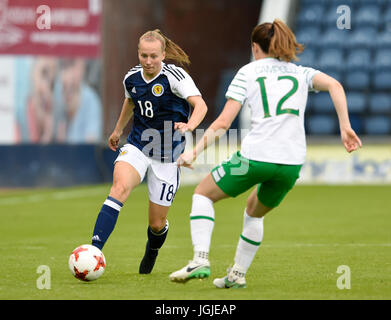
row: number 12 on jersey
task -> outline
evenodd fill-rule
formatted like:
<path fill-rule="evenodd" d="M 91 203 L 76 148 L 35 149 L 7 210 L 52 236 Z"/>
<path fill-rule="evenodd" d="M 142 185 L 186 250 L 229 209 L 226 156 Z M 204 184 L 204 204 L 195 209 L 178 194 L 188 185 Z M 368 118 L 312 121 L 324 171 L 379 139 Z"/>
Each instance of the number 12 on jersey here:
<path fill-rule="evenodd" d="M 289 113 L 290 114 L 299 115 L 299 110 L 297 109 L 287 108 L 283 109 L 282 107 L 285 102 L 297 91 L 298 87 L 298 81 L 295 77 L 289 76 L 279 76 L 277 81 L 284 80 L 290 80 L 293 85 L 290 91 L 283 96 L 279 101 L 277 105 L 276 114 L 277 116 L 283 114 Z M 266 89 L 265 80 L 268 77 L 259 77 L 256 81 L 258 82 L 260 87 L 263 106 L 264 112 L 264 118 L 268 118 L 271 117 L 267 96 Z"/>

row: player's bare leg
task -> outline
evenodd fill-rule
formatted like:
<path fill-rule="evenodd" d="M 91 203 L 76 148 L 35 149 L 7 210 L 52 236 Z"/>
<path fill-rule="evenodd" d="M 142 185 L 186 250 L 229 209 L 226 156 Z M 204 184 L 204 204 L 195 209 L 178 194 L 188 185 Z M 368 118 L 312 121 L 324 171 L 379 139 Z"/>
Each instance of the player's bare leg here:
<path fill-rule="evenodd" d="M 212 201 L 214 203 L 222 199 L 230 197 L 224 193 L 217 185 L 213 179 L 211 174 L 208 174 L 199 184 L 196 188 L 194 192 L 194 194 L 198 194 L 206 197 Z"/>
<path fill-rule="evenodd" d="M 134 167 L 128 163 L 123 161 L 118 161 L 115 165 L 113 175 L 113 184 L 111 188 L 109 196 L 114 198 L 123 203 L 127 200 L 131 192 L 136 186 L 140 184 L 140 175 Z"/>
<path fill-rule="evenodd" d="M 249 216 L 254 217 L 260 218 L 273 209 L 273 208 L 268 207 L 261 203 L 258 198 L 257 195 L 257 186 L 251 193 L 247 200 L 247 204 L 246 211 Z"/>

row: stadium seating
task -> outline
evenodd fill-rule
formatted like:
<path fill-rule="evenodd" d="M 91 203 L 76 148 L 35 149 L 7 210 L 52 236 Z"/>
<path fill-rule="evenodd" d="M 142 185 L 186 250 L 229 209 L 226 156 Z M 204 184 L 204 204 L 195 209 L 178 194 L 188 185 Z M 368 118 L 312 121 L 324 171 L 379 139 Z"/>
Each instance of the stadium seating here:
<path fill-rule="evenodd" d="M 381 116 L 374 116 L 366 119 L 365 120 L 365 125 L 364 123 L 365 131 L 369 134 L 378 135 L 382 135 L 389 134 L 389 133 L 391 129 L 391 122 L 390 118 L 386 118 Z"/>
<path fill-rule="evenodd" d="M 353 72 L 348 72 L 345 77 L 345 85 L 346 89 L 351 90 L 364 90 L 369 87 L 370 83 L 370 74 L 366 71 L 351 71 Z"/>
<path fill-rule="evenodd" d="M 330 98 L 329 94 L 325 92 L 321 92 L 316 94 L 311 95 L 311 101 L 313 110 L 320 113 L 333 113 L 334 111 L 334 107 Z"/>
<path fill-rule="evenodd" d="M 390 70 L 391 68 L 391 49 L 378 49 L 375 56 L 374 63 L 375 70 Z"/>
<path fill-rule="evenodd" d="M 300 0 L 296 23 L 296 30 L 297 40 L 305 45 L 305 50 L 299 57 L 298 64 L 319 69 L 340 81 L 345 87 L 352 126 L 358 134 L 391 135 L 391 0 Z M 338 124 L 332 102 L 327 93 L 309 94 L 307 109 L 306 129 L 308 133 L 320 135 L 324 134 L 338 134 Z M 347 6 L 351 9 L 351 29 L 341 29 L 341 25 L 336 24 L 342 13 L 341 9 Z"/>
<path fill-rule="evenodd" d="M 351 126 L 355 132 L 362 132 L 363 124 L 362 125 L 363 119 L 364 118 L 357 114 L 350 114 L 350 118 Z"/>
<path fill-rule="evenodd" d="M 346 71 L 348 72 L 355 71 L 358 69 L 368 71 L 370 71 L 371 66 L 372 62 L 371 57 L 371 50 L 367 49 L 360 49 L 356 50 L 350 51 L 346 58 Z"/>
<path fill-rule="evenodd" d="M 378 71 L 380 72 L 376 72 L 373 78 L 374 89 L 377 90 L 391 90 L 391 71 Z"/>
<path fill-rule="evenodd" d="M 369 104 L 370 112 L 378 114 L 387 113 L 391 112 L 391 97 L 389 94 L 383 93 L 375 93 L 370 96 Z"/>
<path fill-rule="evenodd" d="M 331 48 L 336 48 L 340 50 L 345 46 L 346 40 L 348 36 L 348 32 L 345 30 L 340 30 L 334 27 L 333 25 L 333 27 L 326 29 L 321 38 L 322 40 L 321 42 L 317 41 L 322 47 Z"/>
<path fill-rule="evenodd" d="M 305 50 L 304 51 L 300 56 L 300 65 L 312 67 L 314 67 L 316 63 L 317 65 L 316 56 L 316 51 L 310 48 L 309 48 Z"/>
<path fill-rule="evenodd" d="M 354 92 L 348 91 L 346 95 L 348 106 L 349 112 L 352 113 L 364 113 L 365 110 L 367 105 L 366 96 L 366 95 L 360 92 Z"/>
<path fill-rule="evenodd" d="M 375 40 L 377 36 L 378 33 L 375 27 L 371 26 L 372 27 L 363 27 L 355 28 L 354 30 L 350 31 L 351 35 L 347 40 L 346 45 L 348 49 L 352 49 L 371 48 L 376 45 L 375 44 Z"/>
<path fill-rule="evenodd" d="M 386 30 L 382 32 L 379 32 L 376 39 L 376 47 L 378 48 L 391 49 L 391 32 L 388 30 L 391 30 L 391 18 L 390 16 L 390 20 L 389 23 L 390 27 Z M 390 12 L 391 13 L 391 9 Z M 391 14 L 389 15 L 391 16 Z"/>
<path fill-rule="evenodd" d="M 320 31 L 318 28 L 314 27 L 315 28 L 307 27 L 309 28 L 304 28 L 298 31 L 296 36 L 298 41 L 305 46 L 305 47 L 315 49 L 318 42 L 317 40 L 320 36 Z"/>
<path fill-rule="evenodd" d="M 308 127 L 309 131 L 313 134 L 332 135 L 336 133 L 337 123 L 336 119 L 335 119 L 334 115 L 316 115 L 312 117 L 308 123 Z"/>
<path fill-rule="evenodd" d="M 343 51 L 335 48 L 331 49 L 326 48 L 323 52 L 322 50 L 321 53 L 319 57 L 319 68 L 323 69 L 324 70 L 331 70 L 340 71 L 343 66 Z"/>
<path fill-rule="evenodd" d="M 315 1 L 313 4 L 310 4 L 304 7 L 299 14 L 298 21 L 298 23 L 302 26 L 312 26 L 310 25 L 316 24 L 319 19 L 324 13 L 324 8 L 321 4 L 317 4 Z"/>
<path fill-rule="evenodd" d="M 365 25 L 366 26 L 372 26 L 377 27 L 378 25 L 381 21 L 380 19 L 381 15 L 380 8 L 379 6 L 375 4 L 376 5 L 369 4 L 371 5 L 362 5 L 357 11 L 354 16 L 355 22 L 355 26 L 358 27 Z"/>

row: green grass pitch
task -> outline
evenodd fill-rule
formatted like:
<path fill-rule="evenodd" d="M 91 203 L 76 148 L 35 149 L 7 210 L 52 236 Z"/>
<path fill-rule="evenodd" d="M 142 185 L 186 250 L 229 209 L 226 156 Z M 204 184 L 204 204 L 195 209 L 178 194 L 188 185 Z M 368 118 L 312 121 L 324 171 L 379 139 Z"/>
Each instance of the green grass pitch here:
<path fill-rule="evenodd" d="M 138 267 L 145 248 L 147 229 L 147 190 L 144 184 L 135 189 L 121 212 L 115 229 L 103 251 L 107 261 L 107 267 L 103 276 L 96 281 L 88 283 L 82 282 L 73 277 L 68 269 L 68 258 L 73 249 L 79 245 L 89 243 L 97 214 L 109 190 L 110 185 L 42 190 L 4 191 L 0 193 L 0 258 L 0 299 L 92 299 L 191 300 L 328 299 L 391 299 L 391 186 L 296 186 L 287 196 L 281 205 L 265 217 L 263 242 L 246 276 L 247 288 L 225 290 L 213 288 L 213 278 L 225 275 L 227 267 L 232 264 L 237 242 L 241 232 L 243 211 L 248 192 L 235 199 L 225 200 L 215 205 L 216 219 L 210 254 L 212 275 L 209 279 L 191 281 L 185 284 L 171 283 L 167 277 L 170 273 L 184 266 L 192 257 L 189 218 L 193 186 L 181 186 L 169 214 L 170 229 L 166 243 L 161 250 L 153 272 L 149 275 L 138 275 Z M 42 275 L 36 272 L 40 264 L 50 267 L 50 289 L 37 289 L 37 279 Z M 350 289 L 338 289 L 336 280 L 347 273 L 336 273 L 341 264 L 350 268 Z"/>

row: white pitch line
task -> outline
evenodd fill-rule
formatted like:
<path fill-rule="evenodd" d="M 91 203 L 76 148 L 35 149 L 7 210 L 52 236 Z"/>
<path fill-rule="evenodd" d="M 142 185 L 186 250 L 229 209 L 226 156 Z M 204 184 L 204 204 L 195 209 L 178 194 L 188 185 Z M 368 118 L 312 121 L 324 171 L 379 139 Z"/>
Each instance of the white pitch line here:
<path fill-rule="evenodd" d="M 346 244 L 336 243 L 324 244 L 320 243 L 316 244 L 317 243 L 293 243 L 291 244 L 263 244 L 264 247 L 282 247 L 280 248 L 289 247 L 337 247 L 341 246 L 342 247 L 346 246 L 353 247 L 365 247 L 376 246 L 387 247 L 391 247 L 391 243 L 344 243 Z"/>
<path fill-rule="evenodd" d="M 25 196 L 9 197 L 0 198 L 0 205 L 17 205 L 23 203 L 34 203 L 41 202 L 47 200 L 63 200 L 70 199 L 87 197 L 91 197 L 102 194 L 108 193 L 109 189 L 107 188 L 99 187 L 99 188 L 80 190 L 59 191 L 46 194 L 28 195 Z"/>
<path fill-rule="evenodd" d="M 304 247 L 391 247 L 391 243 L 344 243 L 346 244 L 340 243 L 328 243 L 330 244 L 322 243 L 288 243 L 286 244 L 261 244 L 260 248 L 264 247 L 271 248 L 281 248 Z M 222 248 L 236 248 L 236 245 L 221 244 L 219 245 L 215 245 L 215 247 Z M 185 246 L 171 245 L 165 245 L 165 247 L 170 248 L 182 248 Z"/>

